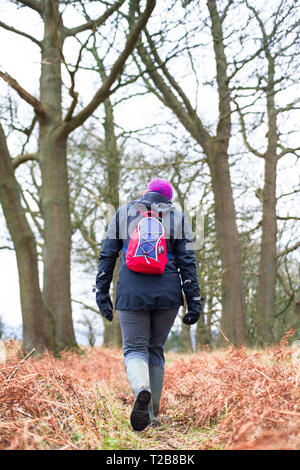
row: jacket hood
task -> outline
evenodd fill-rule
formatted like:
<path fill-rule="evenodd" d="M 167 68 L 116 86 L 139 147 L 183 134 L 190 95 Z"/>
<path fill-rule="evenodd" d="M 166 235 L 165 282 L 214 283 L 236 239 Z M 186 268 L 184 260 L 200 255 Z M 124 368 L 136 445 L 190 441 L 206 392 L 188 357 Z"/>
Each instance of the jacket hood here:
<path fill-rule="evenodd" d="M 164 196 L 156 192 L 147 192 L 138 199 L 131 202 L 127 205 L 121 207 L 118 211 L 118 231 L 113 222 L 110 227 L 114 227 L 114 233 L 118 233 L 123 240 L 126 239 L 128 243 L 131 236 L 139 221 L 144 217 L 143 213 L 147 211 L 154 211 L 163 221 L 166 237 L 169 237 L 172 230 L 175 231 L 172 227 L 177 226 L 181 227 L 182 213 L 178 211 L 172 203 Z"/>
<path fill-rule="evenodd" d="M 146 192 L 143 196 L 136 200 L 132 202 L 135 208 L 142 211 L 149 210 L 159 213 L 163 216 L 170 212 L 170 211 L 175 210 L 175 206 L 164 196 L 156 192 Z"/>

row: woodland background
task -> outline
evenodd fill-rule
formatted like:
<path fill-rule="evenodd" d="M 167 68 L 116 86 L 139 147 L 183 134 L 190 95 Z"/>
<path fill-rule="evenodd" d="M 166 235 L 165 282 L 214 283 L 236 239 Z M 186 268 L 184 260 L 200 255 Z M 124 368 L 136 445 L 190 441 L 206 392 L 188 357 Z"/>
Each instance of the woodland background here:
<path fill-rule="evenodd" d="M 109 1 L 95 0 L 3 0 L 1 4 L 0 34 L 4 60 L 0 62 L 0 97 L 1 115 L 0 138 L 0 250 L 12 250 L 17 258 L 25 349 L 60 351 L 76 345 L 72 307 L 79 313 L 79 321 L 92 346 L 101 323 L 91 289 L 95 279 L 98 258 L 108 219 L 121 202 L 139 195 L 154 176 L 170 179 L 174 189 L 176 204 L 182 208 L 188 204 L 191 218 L 201 203 L 204 216 L 204 244 L 196 253 L 201 295 L 206 298 L 204 314 L 195 327 L 190 328 L 178 321 L 168 340 L 168 348 L 182 352 L 223 345 L 225 336 L 235 345 L 260 346 L 277 344 L 291 327 L 300 340 L 299 201 L 299 130 L 300 19 L 298 2 L 293 0 L 272 0 L 266 4 L 257 0 L 167 0 L 163 2 L 131 0 Z M 115 311 L 115 321 L 104 323 L 103 346 L 121 346 L 120 328 Z M 114 297 L 117 272 L 111 289 Z M 90 286 L 83 291 L 81 282 Z M 70 279 L 76 276 L 76 286 Z"/>

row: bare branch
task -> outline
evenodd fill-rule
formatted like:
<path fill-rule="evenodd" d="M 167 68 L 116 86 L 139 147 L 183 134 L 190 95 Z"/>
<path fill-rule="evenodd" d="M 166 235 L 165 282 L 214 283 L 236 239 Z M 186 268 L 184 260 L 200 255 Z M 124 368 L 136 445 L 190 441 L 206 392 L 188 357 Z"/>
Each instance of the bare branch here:
<path fill-rule="evenodd" d="M 7 380 L 8 381 L 10 381 L 16 374 L 25 361 L 37 350 L 34 347 L 20 362 L 18 365 L 10 375 Z"/>
<path fill-rule="evenodd" d="M 25 129 L 24 129 L 23 133 L 24 132 L 26 136 L 26 139 L 23 145 L 22 146 L 21 154 L 24 154 L 25 152 L 26 145 L 27 145 L 33 132 L 35 126 L 37 122 L 37 116 L 38 115 L 34 114 L 32 121 L 29 127 Z"/>
<path fill-rule="evenodd" d="M 250 229 L 247 231 L 240 233 L 240 235 L 241 237 L 249 235 L 249 234 L 254 232 L 260 228 L 262 224 L 262 223 L 261 219 L 256 226 L 251 229 Z"/>
<path fill-rule="evenodd" d="M 23 154 L 19 155 L 12 160 L 13 168 L 15 169 L 17 168 L 23 163 L 34 160 L 39 162 L 39 156 L 35 153 L 25 153 L 27 154 Z"/>
<path fill-rule="evenodd" d="M 277 108 L 276 111 L 277 114 L 284 112 L 288 112 L 292 110 L 299 109 L 298 105 L 297 107 L 296 105 L 300 102 L 300 98 L 297 98 L 290 103 L 283 107 Z"/>
<path fill-rule="evenodd" d="M 129 34 L 123 51 L 113 65 L 109 75 L 88 105 L 61 128 L 63 134 L 68 134 L 87 120 L 97 108 L 110 94 L 112 85 L 121 73 L 127 59 L 134 49 L 138 38 L 141 32 L 145 26 L 156 4 L 156 0 L 147 0 L 147 3 L 144 12 L 139 19 Z"/>
<path fill-rule="evenodd" d="M 38 115 L 43 116 L 46 114 L 45 110 L 39 100 L 38 100 L 29 93 L 23 88 L 20 85 L 15 79 L 8 74 L 0 71 L 0 77 L 9 84 L 9 86 L 15 90 L 19 95 L 19 96 L 32 106 Z"/>
<path fill-rule="evenodd" d="M 17 0 L 17 2 L 22 4 L 25 6 L 27 6 L 36 11 L 41 15 L 43 10 L 43 6 L 41 1 L 39 0 Z"/>
<path fill-rule="evenodd" d="M 294 299 L 294 294 L 292 294 L 286 304 L 284 308 L 279 312 L 274 315 L 274 318 L 278 318 L 280 316 L 285 313 L 292 303 Z"/>
<path fill-rule="evenodd" d="M 69 93 L 72 98 L 72 102 L 64 120 L 67 121 L 65 122 L 70 121 L 73 115 L 75 109 L 78 102 L 78 92 L 75 91 L 75 76 L 78 70 L 80 63 L 83 51 L 86 47 L 90 39 L 90 35 L 85 42 L 86 43 L 82 44 L 79 52 L 76 64 L 73 71 L 70 70 L 65 60 L 62 50 L 61 51 L 61 56 L 65 65 L 66 68 L 70 76 L 71 82 L 71 86 L 69 90 Z"/>
<path fill-rule="evenodd" d="M 300 189 L 297 189 L 293 191 L 288 193 L 284 193 L 278 196 L 277 198 L 278 200 L 284 197 L 286 197 L 292 195 L 293 195 L 300 192 Z"/>
<path fill-rule="evenodd" d="M 143 76 L 142 76 L 147 88 L 157 96 L 161 102 L 170 108 L 180 121 L 193 137 L 202 147 L 204 150 L 211 142 L 211 138 L 208 132 L 205 128 L 201 120 L 192 106 L 182 89 L 169 72 L 165 64 L 160 58 L 152 43 L 149 44 L 154 57 L 154 60 L 152 58 L 142 43 L 139 43 L 137 47 L 138 53 L 145 67 L 155 86 L 155 88 L 149 86 L 149 81 Z M 163 76 L 158 72 L 158 68 L 162 70 Z M 157 94 L 157 88 L 161 92 Z M 178 94 L 182 101 L 177 98 Z M 150 37 L 148 34 L 148 40 Z"/>
<path fill-rule="evenodd" d="M 287 254 L 293 251 L 294 251 L 300 247 L 300 241 L 298 242 L 294 245 L 290 247 L 285 249 L 286 250 L 282 250 L 282 251 L 277 253 L 277 258 L 278 258 Z"/>
<path fill-rule="evenodd" d="M 124 3 L 125 0 L 119 0 L 101 16 L 95 20 L 92 20 L 85 23 L 76 27 L 68 29 L 69 28 L 65 28 L 65 37 L 74 36 L 79 33 L 88 30 L 92 30 L 94 31 L 108 19 L 114 12 L 118 10 L 120 6 Z"/>
<path fill-rule="evenodd" d="M 300 220 L 300 217 L 290 216 L 277 216 L 276 218 L 279 220 Z"/>
<path fill-rule="evenodd" d="M 38 219 L 41 213 L 33 211 L 30 204 L 27 200 L 26 195 L 25 197 L 25 192 L 20 189 L 20 192 L 22 200 L 24 203 L 26 207 L 26 211 L 30 216 L 40 235 L 43 240 L 44 236 L 44 232 L 42 227 Z M 35 202 L 39 207 L 39 203 L 31 192 L 27 190 L 28 191 L 26 191 Z M 44 246 L 38 243 L 36 244 L 42 247 Z"/>
<path fill-rule="evenodd" d="M 248 140 L 247 136 L 245 123 L 244 118 L 244 117 L 237 102 L 235 101 L 236 106 L 239 116 L 240 123 L 241 127 L 241 132 L 243 140 L 244 143 L 246 147 L 250 152 L 258 157 L 263 158 L 265 158 L 265 155 L 262 153 L 258 151 L 253 147 L 251 145 Z"/>
<path fill-rule="evenodd" d="M 296 148 L 284 148 L 278 155 L 278 160 L 287 154 L 293 154 L 298 157 L 300 156 L 296 153 L 300 151 L 300 147 Z"/>
<path fill-rule="evenodd" d="M 9 26 L 4 23 L 0 21 L 0 27 L 1 27 L 16 34 L 23 36 L 30 40 L 36 44 L 41 48 L 42 48 L 42 43 L 34 37 L 29 34 L 28 34 L 23 31 L 21 31 L 11 26 Z"/>
<path fill-rule="evenodd" d="M 173 88 L 178 94 L 182 100 L 188 112 L 191 115 L 195 116 L 196 113 L 195 110 L 192 106 L 188 98 L 182 89 L 171 74 L 170 73 L 165 64 L 160 58 L 150 35 L 146 29 L 145 33 L 152 52 L 153 56 L 159 67 L 163 72 L 165 76 Z"/>
<path fill-rule="evenodd" d="M 78 300 L 72 299 L 72 302 L 78 303 L 79 304 L 85 307 L 85 308 L 90 310 L 98 314 L 99 314 L 99 310 L 91 306 L 86 304 L 83 302 Z"/>

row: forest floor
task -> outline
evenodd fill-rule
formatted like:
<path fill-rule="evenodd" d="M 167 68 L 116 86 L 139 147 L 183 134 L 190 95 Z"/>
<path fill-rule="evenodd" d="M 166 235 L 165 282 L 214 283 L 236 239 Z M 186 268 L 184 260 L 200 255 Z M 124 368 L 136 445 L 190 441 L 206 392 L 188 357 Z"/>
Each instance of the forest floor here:
<path fill-rule="evenodd" d="M 112 348 L 83 348 L 82 354 L 66 352 L 58 359 L 48 354 L 38 357 L 31 357 L 21 365 L 21 360 L 24 354 L 17 343 L 9 340 L 6 344 L 6 363 L 0 366 L 0 449 L 61 449 L 152 450 L 251 449 L 300 449 L 300 351 L 282 342 L 280 346 L 264 350 L 236 349 L 232 347 L 213 351 L 202 351 L 192 354 L 166 353 L 166 369 L 160 416 L 163 425 L 159 428 L 147 427 L 143 432 L 135 432 L 130 428 L 129 419 L 133 399 L 125 373 L 120 351 Z"/>

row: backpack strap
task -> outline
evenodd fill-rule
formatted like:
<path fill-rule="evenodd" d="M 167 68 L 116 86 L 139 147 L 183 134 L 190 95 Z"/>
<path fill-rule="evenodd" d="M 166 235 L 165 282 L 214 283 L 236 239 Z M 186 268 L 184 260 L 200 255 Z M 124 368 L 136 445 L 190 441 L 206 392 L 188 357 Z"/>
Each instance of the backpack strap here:
<path fill-rule="evenodd" d="M 167 252 L 167 259 L 169 260 L 173 254 L 173 253 L 171 250 L 168 254 Z M 127 252 L 127 248 L 124 242 L 123 244 L 123 248 L 125 255 Z"/>
<path fill-rule="evenodd" d="M 145 217 L 149 217 L 148 214 L 153 214 L 157 216 L 159 219 L 159 214 L 155 213 L 157 212 L 151 211 L 150 210 L 145 212 L 144 212 L 138 209 L 141 214 Z"/>

